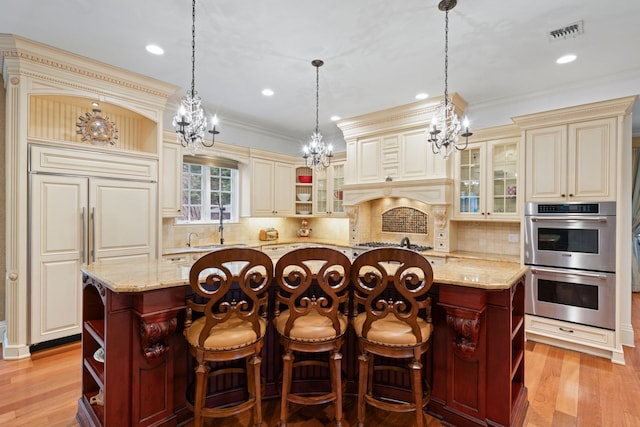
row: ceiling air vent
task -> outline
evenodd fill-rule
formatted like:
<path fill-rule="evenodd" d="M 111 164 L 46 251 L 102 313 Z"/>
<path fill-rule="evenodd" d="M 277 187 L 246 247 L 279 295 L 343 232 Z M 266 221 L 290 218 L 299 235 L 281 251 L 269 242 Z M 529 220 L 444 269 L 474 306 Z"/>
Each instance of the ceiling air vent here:
<path fill-rule="evenodd" d="M 574 38 L 584 33 L 583 21 L 579 21 L 560 28 L 549 31 L 548 36 L 549 41 L 552 42 L 561 40 L 569 38 Z"/>

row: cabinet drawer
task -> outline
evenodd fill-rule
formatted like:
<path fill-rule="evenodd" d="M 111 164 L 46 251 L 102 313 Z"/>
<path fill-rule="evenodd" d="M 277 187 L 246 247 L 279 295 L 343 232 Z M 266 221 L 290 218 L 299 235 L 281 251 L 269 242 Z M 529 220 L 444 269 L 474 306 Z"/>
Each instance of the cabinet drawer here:
<path fill-rule="evenodd" d="M 270 257 L 274 258 L 280 257 L 285 254 L 290 250 L 290 245 L 286 244 L 282 244 L 284 245 L 266 245 L 261 247 L 261 250 L 265 253 Z"/>
<path fill-rule="evenodd" d="M 614 346 L 614 331 L 597 328 L 566 322 L 529 315 L 525 315 L 525 328 L 527 333 L 541 335 L 564 340 L 584 345 L 610 348 Z"/>
<path fill-rule="evenodd" d="M 434 257 L 425 257 L 430 264 L 433 265 L 441 265 L 446 263 L 446 258 Z"/>

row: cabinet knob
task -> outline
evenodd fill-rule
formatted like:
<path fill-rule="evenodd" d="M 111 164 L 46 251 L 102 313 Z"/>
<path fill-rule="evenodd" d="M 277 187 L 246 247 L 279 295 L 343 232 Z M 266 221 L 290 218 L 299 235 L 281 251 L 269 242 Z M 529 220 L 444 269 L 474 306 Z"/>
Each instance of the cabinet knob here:
<path fill-rule="evenodd" d="M 561 194 L 561 197 L 566 197 L 566 195 L 565 194 Z"/>
<path fill-rule="evenodd" d="M 569 197 L 573 197 L 574 195 L 573 194 L 569 194 Z"/>
<path fill-rule="evenodd" d="M 480 212 L 482 213 L 480 214 L 484 216 L 486 214 L 484 212 Z"/>
<path fill-rule="evenodd" d="M 492 213 L 488 212 L 487 211 L 487 215 L 490 215 Z"/>

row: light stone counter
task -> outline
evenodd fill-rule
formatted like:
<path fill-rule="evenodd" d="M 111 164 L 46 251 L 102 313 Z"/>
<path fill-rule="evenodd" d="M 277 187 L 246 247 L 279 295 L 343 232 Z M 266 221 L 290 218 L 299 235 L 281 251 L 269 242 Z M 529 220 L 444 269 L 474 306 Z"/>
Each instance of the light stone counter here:
<path fill-rule="evenodd" d="M 514 262 L 494 261 L 474 259 L 456 258 L 450 258 L 445 264 L 431 265 L 434 273 L 434 282 L 438 283 L 492 290 L 507 289 L 514 285 L 526 272 L 529 267 Z"/>
<path fill-rule="evenodd" d="M 165 248 L 163 250 L 163 255 L 168 255 L 185 254 L 197 252 L 205 252 L 208 250 L 213 250 L 225 247 L 240 247 L 259 248 L 262 246 L 272 245 L 293 244 L 324 245 L 348 247 L 352 247 L 347 240 L 338 240 L 311 238 L 301 238 L 293 237 L 291 238 L 281 238 L 274 240 L 264 241 L 256 240 L 252 240 L 240 242 L 227 242 L 223 245 L 218 245 L 214 243 L 210 244 L 191 247 Z"/>
<path fill-rule="evenodd" d="M 152 260 L 147 262 L 131 261 L 100 263 L 82 267 L 82 271 L 105 285 L 111 290 L 118 293 L 139 292 L 187 285 L 190 266 L 161 260 Z M 450 259 L 447 263 L 433 266 L 434 276 L 434 282 L 439 283 L 491 290 L 508 289 L 527 271 L 527 267 L 517 263 L 467 259 Z"/>

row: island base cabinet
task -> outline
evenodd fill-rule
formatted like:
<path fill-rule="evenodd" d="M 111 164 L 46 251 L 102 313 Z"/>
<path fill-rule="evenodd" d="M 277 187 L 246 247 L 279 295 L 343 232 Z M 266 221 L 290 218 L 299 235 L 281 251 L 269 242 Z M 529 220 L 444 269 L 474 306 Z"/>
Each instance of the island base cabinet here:
<path fill-rule="evenodd" d="M 77 421 L 82 426 L 176 426 L 179 420 L 173 409 L 184 405 L 184 397 L 175 395 L 175 362 L 184 362 L 184 347 L 176 335 L 178 327 L 178 318 L 184 306 L 185 288 L 181 287 L 137 293 L 114 293 L 101 284 L 84 275 L 83 282 L 82 393 L 78 403 Z"/>
<path fill-rule="evenodd" d="M 433 384 L 431 400 L 428 406 L 428 412 L 435 417 L 457 426 L 519 426 L 523 424 L 528 402 L 524 379 L 524 277 L 509 289 L 501 290 L 492 290 L 437 284 L 432 289 L 434 294 L 433 317 L 435 329 L 433 347 Z"/>

